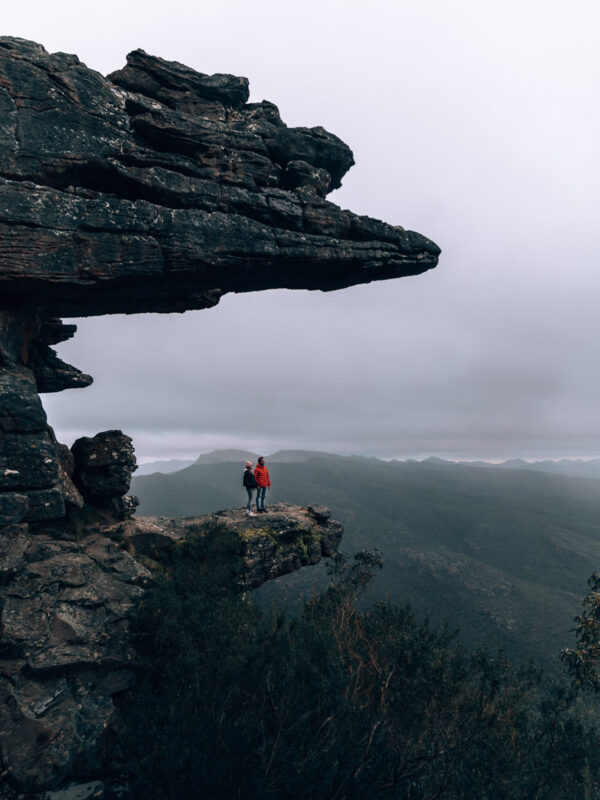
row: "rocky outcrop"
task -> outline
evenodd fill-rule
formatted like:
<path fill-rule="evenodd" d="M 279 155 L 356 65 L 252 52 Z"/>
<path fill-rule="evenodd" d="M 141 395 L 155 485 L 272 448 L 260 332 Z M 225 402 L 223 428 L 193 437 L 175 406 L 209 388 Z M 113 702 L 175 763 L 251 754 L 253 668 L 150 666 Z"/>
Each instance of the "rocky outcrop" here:
<path fill-rule="evenodd" d="M 106 77 L 88 68 L 74 55 L 46 53 L 41 44 L 0 36 L 0 525 L 63 517 L 69 504 L 81 502 L 35 394 L 89 385 L 93 378 L 59 359 L 51 346 L 74 335 L 75 325 L 64 325 L 58 317 L 153 311 L 169 312 L 213 306 L 223 294 L 280 287 L 330 290 L 354 284 L 421 273 L 436 265 L 440 248 L 420 234 L 344 210 L 325 199 L 354 162 L 349 146 L 322 128 L 288 127 L 271 102 L 249 103 L 248 79 L 227 75 L 204 75 L 182 65 L 134 50 L 124 68 Z M 91 500 L 89 489 L 78 489 Z"/>
<path fill-rule="evenodd" d="M 72 514 L 69 523 L 31 532 L 24 525 L 5 528 L 0 534 L 0 755 L 6 778 L 18 790 L 37 791 L 58 786 L 63 780 L 101 774 L 105 750 L 115 718 L 115 698 L 134 685 L 140 664 L 129 637 L 128 610 L 153 581 L 153 570 L 168 571 L 175 549 L 198 537 L 229 537 L 227 570 L 238 592 L 247 591 L 270 579 L 316 562 L 335 551 L 342 535 L 341 525 L 333 521 L 319 521 L 304 508 L 279 504 L 268 513 L 252 518 L 241 511 L 229 511 L 206 517 L 172 520 L 150 517 L 120 521 L 85 510 Z M 210 574 L 214 567 L 209 560 L 205 568 Z"/>
<path fill-rule="evenodd" d="M 58 391 L 62 389 L 90 385 L 92 378 L 63 363 L 51 349 L 50 345 L 68 338 L 74 334 L 75 325 L 63 325 L 60 320 L 42 320 L 37 312 L 30 311 L 0 313 L 0 526 L 64 517 L 67 504 L 82 506 L 83 500 L 70 478 L 73 466 L 68 449 L 57 442 L 46 418 L 39 395 L 39 391 Z"/>
<path fill-rule="evenodd" d="M 47 428 L 46 415 L 42 407 L 34 377 L 31 371 L 19 364 L 8 369 L 0 370 L 0 526 L 9 524 L 65 516 L 65 495 L 60 485 L 59 462 L 56 445 L 52 432 Z"/>
<path fill-rule="evenodd" d="M 137 663 L 129 638 L 128 610 L 152 580 L 151 568 L 167 569 L 178 548 L 191 538 L 222 531 L 235 550 L 224 571 L 240 593 L 333 553 L 342 533 L 325 508 L 278 506 L 256 519 L 235 511 L 192 520 L 131 519 L 135 501 L 124 498 L 135 463 L 131 440 L 117 430 L 79 439 L 71 450 L 57 442 L 40 402 L 39 393 L 89 386 L 93 378 L 59 359 L 52 347 L 74 335 L 75 327 L 59 317 L 194 309 L 214 306 L 225 293 L 277 288 L 331 290 L 360 283 L 422 273 L 436 265 L 440 248 L 420 234 L 346 211 L 325 199 L 354 162 L 350 147 L 322 128 L 287 127 L 271 102 L 249 103 L 248 80 L 230 75 L 203 75 L 183 65 L 134 51 L 123 69 L 103 78 L 70 54 L 48 54 L 39 44 L 0 36 L 0 610 L 0 751 L 4 778 L 21 790 L 56 787 L 67 776 L 88 779 L 96 774 L 115 713 L 115 698 L 133 684 Z M 78 796 L 100 796 L 97 784 L 87 783 Z"/>
<path fill-rule="evenodd" d="M 3 307 L 33 306 L 58 316 L 150 311 L 177 311 L 214 305 L 224 292 L 276 288 L 334 289 L 357 283 L 423 272 L 436 265 L 439 248 L 422 235 L 342 210 L 322 197 L 337 186 L 354 161 L 350 147 L 322 128 L 288 128 L 271 102 L 248 103 L 248 79 L 227 75 L 205 76 L 187 67 L 136 51 L 128 55 L 126 67 L 105 78 L 88 68 L 74 55 L 48 54 L 39 44 L 2 36 L 0 43 L 0 287 Z"/>
<path fill-rule="evenodd" d="M 243 567 L 236 579 L 240 592 L 257 588 L 265 582 L 297 570 L 304 566 L 317 564 L 323 557 L 329 557 L 334 554 L 341 540 L 343 529 L 339 522 L 329 520 L 330 512 L 324 517 L 313 513 L 310 506 L 306 509 L 283 503 L 275 503 L 267 513 L 250 517 L 242 510 L 229 510 L 206 516 L 177 520 L 161 518 L 140 517 L 125 535 L 134 552 L 162 560 L 170 541 L 177 541 L 210 522 L 222 526 L 224 530 L 233 533 L 240 543 L 240 554 Z"/>
<path fill-rule="evenodd" d="M 75 441 L 70 451 L 73 463 L 71 477 L 86 503 L 99 508 L 111 509 L 125 519 L 135 508 L 138 501 L 134 498 L 124 498 L 129 489 L 132 474 L 137 467 L 131 438 L 117 430 L 101 432 L 92 437 L 82 437 Z"/>

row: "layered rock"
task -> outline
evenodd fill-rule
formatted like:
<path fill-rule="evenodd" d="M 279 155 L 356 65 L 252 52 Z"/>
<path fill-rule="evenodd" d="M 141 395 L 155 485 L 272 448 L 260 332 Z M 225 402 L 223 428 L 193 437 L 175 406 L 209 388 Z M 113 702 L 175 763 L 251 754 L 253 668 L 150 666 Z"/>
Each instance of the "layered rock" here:
<path fill-rule="evenodd" d="M 0 289 L 3 307 L 31 305 L 56 315 L 93 315 L 118 312 L 175 311 L 212 306 L 224 292 L 277 288 L 333 289 L 357 283 L 423 272 L 436 265 L 439 248 L 422 235 L 343 211 L 322 196 L 338 186 L 354 159 L 348 146 L 322 128 L 288 128 L 271 102 L 248 103 L 248 80 L 230 75 L 205 76 L 187 67 L 136 51 L 128 56 L 126 67 L 106 78 L 84 66 L 74 55 L 48 54 L 39 44 L 0 37 Z"/>
<path fill-rule="evenodd" d="M 72 336 L 76 326 L 63 324 L 60 320 L 41 317 L 38 312 L 31 310 L 16 310 L 0 313 L 0 526 L 64 517 L 67 502 L 81 507 L 82 498 L 70 479 L 72 464 L 68 449 L 58 443 L 48 422 L 38 393 L 90 385 L 91 377 L 64 363 L 55 354 L 51 346 Z"/>
<path fill-rule="evenodd" d="M 20 790 L 37 791 L 59 785 L 63 780 L 101 774 L 105 748 L 115 717 L 115 698 L 133 686 L 140 663 L 130 640 L 128 610 L 153 580 L 150 566 L 168 570 L 174 549 L 196 537 L 233 536 L 234 550 L 229 551 L 231 577 L 239 592 L 251 590 L 267 580 L 316 562 L 335 551 L 342 535 L 341 525 L 333 521 L 319 521 L 304 508 L 279 504 L 268 514 L 249 519 L 242 510 L 183 520 L 144 518 L 119 522 L 84 512 L 73 515 L 69 525 L 34 533 L 21 526 L 6 527 L 0 535 L 0 757 L 8 781 Z M 204 565 L 210 575 L 213 564 Z"/>
<path fill-rule="evenodd" d="M 135 498 L 128 498 L 125 504 L 124 497 L 129 489 L 132 474 L 137 467 L 131 438 L 117 430 L 100 432 L 93 437 L 82 437 L 75 441 L 71 449 L 73 463 L 72 480 L 86 502 L 99 508 L 111 509 L 121 516 L 126 517 L 137 505 Z"/>
<path fill-rule="evenodd" d="M 0 36 L 0 525 L 29 520 L 61 518 L 68 503 L 81 501 L 73 490 L 36 394 L 89 385 L 92 377 L 60 361 L 50 346 L 73 336 L 75 325 L 63 325 L 58 317 L 153 311 L 169 312 L 213 306 L 224 293 L 283 287 L 329 290 L 369 281 L 417 274 L 436 266 L 439 248 L 420 234 L 345 211 L 324 198 L 337 187 L 354 160 L 349 146 L 322 128 L 287 127 L 272 102 L 249 103 L 248 79 L 227 75 L 203 75 L 181 64 L 134 51 L 123 69 L 105 77 L 86 67 L 75 55 L 48 54 L 40 44 Z"/>
<path fill-rule="evenodd" d="M 62 517 L 65 512 L 64 493 L 61 488 L 59 477 L 59 460 L 51 431 L 47 428 L 46 419 L 37 390 L 35 379 L 31 371 L 20 365 L 0 370 L 0 526 L 25 521 Z"/>
<path fill-rule="evenodd" d="M 317 564 L 322 558 L 334 555 L 342 538 L 343 529 L 340 523 L 329 519 L 331 513 L 326 509 L 326 516 L 315 514 L 311 505 L 306 509 L 283 503 L 277 503 L 271 506 L 268 513 L 249 518 L 243 510 L 229 510 L 199 517 L 176 520 L 158 518 L 159 532 L 144 528 L 144 536 L 138 540 L 140 525 L 149 523 L 156 526 L 155 518 L 140 517 L 131 532 L 126 535 L 135 552 L 162 559 L 167 540 L 155 537 L 184 538 L 197 528 L 210 522 L 220 525 L 239 539 L 243 568 L 236 578 L 239 591 L 254 590 L 265 582 L 297 570 L 304 566 Z"/>
<path fill-rule="evenodd" d="M 175 548 L 192 536 L 202 536 L 219 525 L 235 543 L 235 586 L 240 592 L 334 553 L 342 528 L 330 520 L 327 509 L 281 506 L 253 520 L 236 511 L 192 520 L 130 519 L 134 503 L 124 498 L 135 463 L 131 441 L 118 430 L 79 439 L 71 450 L 56 441 L 38 394 L 88 386 L 93 378 L 59 359 L 52 347 L 76 332 L 59 317 L 156 311 L 169 312 L 214 306 L 225 293 L 277 288 L 331 290 L 359 283 L 422 273 L 438 264 L 439 247 L 420 234 L 346 211 L 325 199 L 354 162 L 350 147 L 322 128 L 287 127 L 272 102 L 248 103 L 248 80 L 230 75 L 203 75 L 183 65 L 134 51 L 123 69 L 103 78 L 72 55 L 47 53 L 39 44 L 0 36 L 0 610 L 0 752 L 4 777 L 21 790 L 57 786 L 68 776 L 93 777 L 102 761 L 102 748 L 116 711 L 113 698 L 133 685 L 137 660 L 129 638 L 128 610 L 153 578 L 148 566 L 167 569 Z M 86 796 L 98 796 L 96 784 L 88 784 Z"/>

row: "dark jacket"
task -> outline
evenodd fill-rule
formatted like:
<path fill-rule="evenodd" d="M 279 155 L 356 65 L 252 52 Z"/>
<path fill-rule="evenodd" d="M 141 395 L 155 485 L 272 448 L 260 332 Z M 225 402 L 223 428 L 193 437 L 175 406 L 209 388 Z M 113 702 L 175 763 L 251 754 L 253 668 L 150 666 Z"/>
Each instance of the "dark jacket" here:
<path fill-rule="evenodd" d="M 245 488 L 254 489 L 258 487 L 257 482 L 252 472 L 249 468 L 245 468 L 243 474 L 243 485 Z"/>

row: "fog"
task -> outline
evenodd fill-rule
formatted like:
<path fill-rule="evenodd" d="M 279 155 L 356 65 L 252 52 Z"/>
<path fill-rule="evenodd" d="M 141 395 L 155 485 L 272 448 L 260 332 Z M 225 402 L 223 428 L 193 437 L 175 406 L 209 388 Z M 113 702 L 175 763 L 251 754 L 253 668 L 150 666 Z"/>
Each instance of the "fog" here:
<path fill-rule="evenodd" d="M 403 458 L 432 455 L 461 458 L 599 456 L 600 373 L 596 345 L 600 335 L 598 251 L 600 111 L 598 107 L 600 6 L 592 2 L 401 2 L 251 2 L 224 0 L 218 4 L 106 2 L 99 4 L 25 2 L 3 10 L 3 33 L 34 39 L 51 51 L 70 51 L 104 74 L 123 66 L 127 52 L 138 47 L 205 72 L 230 72 L 250 78 L 251 99 L 275 101 L 288 125 L 322 125 L 352 146 L 356 164 L 330 199 L 344 207 L 419 231 L 442 247 L 439 267 L 425 275 L 327 293 L 277 291 L 226 296 L 215 309 L 184 314 L 81 319 L 75 339 L 58 347 L 60 356 L 95 376 L 93 387 L 43 397 L 50 421 L 62 441 L 116 427 L 132 435 L 140 459 L 193 456 L 216 447 L 241 447 L 268 453 L 283 446 Z"/>

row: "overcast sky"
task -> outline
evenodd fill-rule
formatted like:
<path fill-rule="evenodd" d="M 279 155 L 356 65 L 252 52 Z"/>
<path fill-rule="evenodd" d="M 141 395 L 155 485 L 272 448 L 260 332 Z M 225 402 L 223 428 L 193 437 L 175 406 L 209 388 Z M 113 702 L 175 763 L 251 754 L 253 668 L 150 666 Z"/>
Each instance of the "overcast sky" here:
<path fill-rule="evenodd" d="M 268 453 L 285 446 L 401 458 L 432 455 L 466 458 L 600 456 L 599 269 L 600 151 L 600 4 L 595 0 L 411 0 L 303 0 L 121 1 L 22 2 L 2 7 L 3 33 L 38 40 L 50 51 L 74 52 L 89 66 L 105 74 L 124 65 L 127 52 L 138 47 L 208 73 L 229 72 L 249 77 L 252 100 L 275 101 L 288 125 L 323 125 L 352 146 L 356 164 L 330 199 L 344 207 L 422 232 L 443 248 L 439 268 L 424 275 L 326 294 L 282 291 L 226 296 L 215 309 L 178 315 L 119 316 L 80 320 L 76 339 L 59 347 L 60 356 L 95 376 L 93 387 L 44 396 L 44 405 L 60 439 L 70 444 L 76 436 L 118 427 L 133 436 L 139 459 L 195 456 L 216 447 L 243 447 Z"/>

